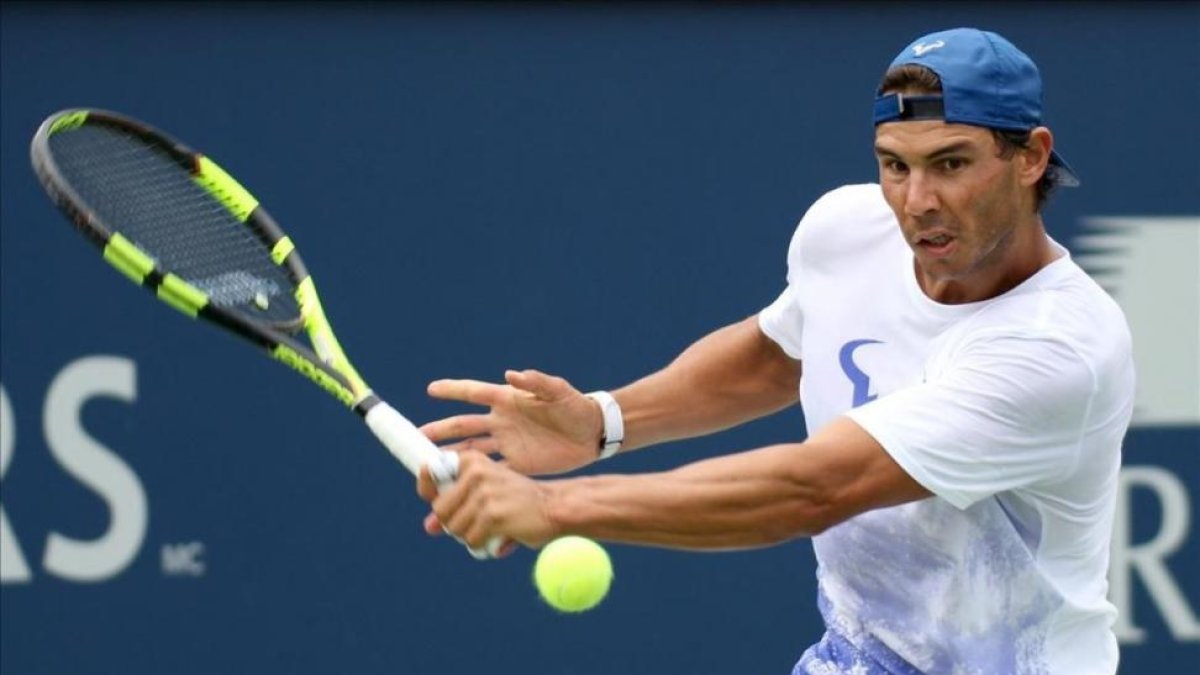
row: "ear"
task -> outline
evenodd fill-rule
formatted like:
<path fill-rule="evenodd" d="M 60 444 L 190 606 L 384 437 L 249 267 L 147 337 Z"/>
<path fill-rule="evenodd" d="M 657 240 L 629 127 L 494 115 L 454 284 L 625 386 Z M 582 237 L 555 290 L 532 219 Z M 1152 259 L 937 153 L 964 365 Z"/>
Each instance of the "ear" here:
<path fill-rule="evenodd" d="M 1018 153 L 1020 163 L 1019 168 L 1019 175 L 1020 185 L 1028 187 L 1036 184 L 1044 174 L 1047 168 L 1053 146 L 1053 137 L 1049 129 L 1045 127 L 1037 127 L 1030 131 L 1029 143 L 1027 148 Z"/>

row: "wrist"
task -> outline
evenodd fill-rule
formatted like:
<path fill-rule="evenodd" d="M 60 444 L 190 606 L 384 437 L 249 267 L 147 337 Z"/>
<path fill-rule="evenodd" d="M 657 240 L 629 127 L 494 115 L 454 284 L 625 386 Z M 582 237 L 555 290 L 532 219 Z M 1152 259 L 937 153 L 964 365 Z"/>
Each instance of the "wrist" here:
<path fill-rule="evenodd" d="M 594 476 L 583 476 L 579 477 L 539 481 L 539 485 L 543 488 L 544 510 L 549 535 L 551 539 L 571 535 L 588 537 L 593 535 L 593 529 L 596 524 L 597 508 Z"/>
<path fill-rule="evenodd" d="M 584 395 L 597 403 L 601 414 L 601 433 L 598 445 L 598 459 L 605 459 L 614 455 L 619 451 L 624 440 L 625 433 L 624 428 L 623 414 L 619 405 L 611 394 L 606 391 L 595 391 Z"/>
<path fill-rule="evenodd" d="M 542 510 L 546 528 L 544 544 L 565 535 L 570 534 L 567 524 L 566 511 L 564 504 L 562 480 L 551 480 L 549 481 L 536 481 L 541 494 Z"/>

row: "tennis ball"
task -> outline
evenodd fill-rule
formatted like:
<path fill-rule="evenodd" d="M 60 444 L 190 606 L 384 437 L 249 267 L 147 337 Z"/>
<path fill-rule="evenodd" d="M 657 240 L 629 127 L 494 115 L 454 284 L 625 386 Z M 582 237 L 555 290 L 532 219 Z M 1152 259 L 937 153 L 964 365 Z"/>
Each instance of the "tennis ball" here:
<path fill-rule="evenodd" d="M 583 612 L 596 606 L 607 594 L 613 578 L 613 569 L 608 555 L 602 547 L 592 540 L 576 536 L 568 536 L 554 540 L 543 548 L 538 557 L 534 569 L 534 582 L 543 599 L 557 610 L 570 613 Z"/>

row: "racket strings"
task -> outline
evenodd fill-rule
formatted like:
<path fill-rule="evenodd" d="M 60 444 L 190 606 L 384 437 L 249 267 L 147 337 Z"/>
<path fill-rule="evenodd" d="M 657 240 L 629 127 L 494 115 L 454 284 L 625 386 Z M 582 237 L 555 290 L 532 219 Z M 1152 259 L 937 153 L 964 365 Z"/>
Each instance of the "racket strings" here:
<path fill-rule="evenodd" d="M 51 152 L 64 178 L 84 201 L 109 228 L 129 239 L 156 261 L 162 270 L 175 274 L 207 293 L 213 303 L 242 313 L 257 321 L 279 324 L 293 321 L 300 313 L 293 295 L 295 284 L 285 269 L 275 264 L 263 242 L 222 204 L 194 180 L 190 172 L 164 150 L 126 132 L 110 127 L 85 125 L 76 130 L 54 134 L 49 139 Z"/>

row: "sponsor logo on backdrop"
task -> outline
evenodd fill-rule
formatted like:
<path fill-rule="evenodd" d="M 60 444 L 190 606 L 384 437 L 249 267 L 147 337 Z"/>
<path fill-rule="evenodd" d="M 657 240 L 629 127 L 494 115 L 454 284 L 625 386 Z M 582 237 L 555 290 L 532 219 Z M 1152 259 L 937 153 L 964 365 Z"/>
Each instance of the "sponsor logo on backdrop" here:
<path fill-rule="evenodd" d="M 1132 333 L 1139 380 L 1133 426 L 1200 426 L 1200 216 L 1168 217 L 1124 216 L 1085 218 L 1082 234 L 1074 238 L 1072 247 L 1075 260 L 1115 298 L 1126 314 Z"/>
<path fill-rule="evenodd" d="M 108 355 L 83 357 L 68 364 L 53 378 L 45 397 L 41 418 L 45 444 L 60 470 L 100 498 L 108 512 L 108 526 L 104 533 L 92 539 L 77 539 L 53 530 L 47 533 L 30 533 L 19 528 L 19 513 L 39 507 L 37 503 L 0 504 L 0 584 L 27 584 L 43 573 L 67 582 L 92 583 L 107 581 L 126 571 L 143 549 L 149 514 L 147 492 L 137 472 L 117 452 L 89 434 L 81 422 L 80 413 L 88 401 L 98 398 L 114 399 L 132 407 L 137 398 L 137 369 L 133 359 Z M 18 447 L 18 424 L 8 392 L 0 385 L 0 481 L 21 480 L 21 472 L 12 468 Z M 183 544 L 163 544 L 161 562 L 163 574 L 197 576 L 204 573 L 203 544 L 192 542 Z M 28 438 L 37 424 L 21 425 L 21 437 Z M 40 562 L 33 555 L 35 543 L 42 543 Z M 10 509 L 17 515 L 17 526 L 9 519 Z M 43 498 L 53 502 L 53 494 L 44 494 Z"/>

